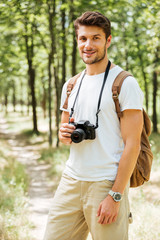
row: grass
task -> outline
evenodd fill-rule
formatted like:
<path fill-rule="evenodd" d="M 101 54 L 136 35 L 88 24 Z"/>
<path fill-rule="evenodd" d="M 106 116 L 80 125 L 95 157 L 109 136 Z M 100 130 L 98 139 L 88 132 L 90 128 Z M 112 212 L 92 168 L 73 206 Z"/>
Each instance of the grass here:
<path fill-rule="evenodd" d="M 26 217 L 27 211 L 27 200 L 26 196 L 28 185 L 28 179 L 26 175 L 24 167 L 12 157 L 12 154 L 9 146 L 6 141 L 1 139 L 0 152 L 0 240 L 28 240 L 29 238 L 28 231 L 29 233 L 29 223 Z"/>
<path fill-rule="evenodd" d="M 66 146 L 62 146 L 58 148 L 55 148 L 43 149 L 40 151 L 41 155 L 41 159 L 40 157 L 39 161 L 44 161 L 52 165 L 51 166 L 51 167 L 48 174 L 50 178 L 51 178 L 56 175 L 61 176 L 61 174 L 64 169 L 66 160 L 69 154 L 69 148 Z"/>
<path fill-rule="evenodd" d="M 152 133 L 150 137 L 150 141 L 152 150 L 154 154 L 153 165 L 154 171 L 156 171 L 160 165 L 160 134 Z"/>
<path fill-rule="evenodd" d="M 130 240 L 145 240 L 159 240 L 160 238 L 160 232 L 159 228 L 160 218 L 160 203 L 157 203 L 153 201 L 148 201 L 144 193 L 140 189 L 138 190 L 137 190 L 135 195 L 132 197 L 131 202 L 131 209 L 133 216 L 133 222 L 130 226 Z"/>
<path fill-rule="evenodd" d="M 130 240 L 159 240 L 160 238 L 160 230 L 159 226 L 160 220 L 160 171 L 159 173 L 160 165 L 160 144 L 159 146 L 160 138 L 160 134 L 151 133 L 150 140 L 152 151 L 154 156 L 151 174 L 150 181 L 142 186 L 134 189 L 130 189 L 130 193 L 131 211 L 133 215 L 133 222 L 130 226 Z"/>

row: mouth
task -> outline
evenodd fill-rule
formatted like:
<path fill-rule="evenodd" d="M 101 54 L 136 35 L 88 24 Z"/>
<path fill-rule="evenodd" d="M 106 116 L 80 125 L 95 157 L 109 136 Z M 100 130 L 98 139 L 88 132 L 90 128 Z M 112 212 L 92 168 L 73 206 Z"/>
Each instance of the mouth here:
<path fill-rule="evenodd" d="M 88 57 L 92 56 L 96 51 L 83 51 L 83 54 Z"/>

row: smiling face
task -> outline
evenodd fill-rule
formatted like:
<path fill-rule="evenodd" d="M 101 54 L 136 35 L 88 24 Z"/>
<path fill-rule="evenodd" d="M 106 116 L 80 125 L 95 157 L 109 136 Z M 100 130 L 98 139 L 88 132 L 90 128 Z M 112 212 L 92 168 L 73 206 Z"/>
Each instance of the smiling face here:
<path fill-rule="evenodd" d="M 84 62 L 86 64 L 91 65 L 89 64 L 94 64 L 107 59 L 107 49 L 110 45 L 111 37 L 110 35 L 106 41 L 106 36 L 102 28 L 101 28 L 97 26 L 90 26 L 80 25 L 78 29 L 77 39 L 80 56 Z"/>

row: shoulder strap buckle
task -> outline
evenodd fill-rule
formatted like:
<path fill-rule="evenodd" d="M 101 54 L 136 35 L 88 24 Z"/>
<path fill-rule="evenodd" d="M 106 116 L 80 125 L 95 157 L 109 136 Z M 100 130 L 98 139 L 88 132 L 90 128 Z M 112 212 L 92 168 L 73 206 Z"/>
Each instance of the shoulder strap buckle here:
<path fill-rule="evenodd" d="M 114 101 L 118 100 L 118 96 L 119 96 L 118 92 L 113 93 L 115 92 L 113 92 L 112 96 L 114 100 Z"/>

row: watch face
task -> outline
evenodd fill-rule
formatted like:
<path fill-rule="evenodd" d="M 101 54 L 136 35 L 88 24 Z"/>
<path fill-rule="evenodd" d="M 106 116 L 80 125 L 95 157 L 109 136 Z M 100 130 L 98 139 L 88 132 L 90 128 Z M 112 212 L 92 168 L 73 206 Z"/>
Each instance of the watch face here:
<path fill-rule="evenodd" d="M 115 202 L 116 201 L 120 201 L 121 199 L 121 194 L 117 193 L 114 195 Z"/>

